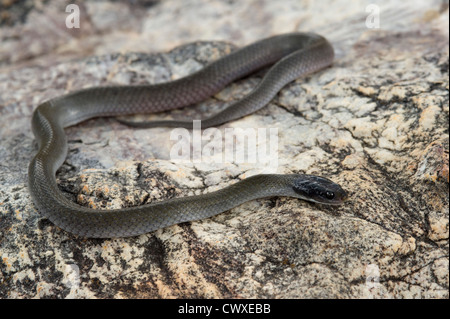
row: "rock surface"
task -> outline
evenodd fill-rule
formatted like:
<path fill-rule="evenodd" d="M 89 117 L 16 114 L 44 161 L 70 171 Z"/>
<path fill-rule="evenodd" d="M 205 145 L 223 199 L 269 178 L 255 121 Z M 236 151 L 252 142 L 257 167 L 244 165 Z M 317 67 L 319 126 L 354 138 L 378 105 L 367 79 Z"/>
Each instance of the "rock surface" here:
<path fill-rule="evenodd" d="M 449 199 L 448 155 L 449 150 L 448 5 L 443 1 L 418 2 L 401 8 L 401 2 L 380 2 L 380 29 L 367 29 L 366 7 L 338 1 L 302 4 L 289 1 L 182 1 L 88 2 L 80 4 L 81 29 L 65 29 L 65 3 L 61 1 L 25 1 L 25 6 L 3 3 L 1 28 L 0 73 L 0 298 L 422 298 L 449 298 L 448 227 Z M 257 113 L 219 128 L 222 135 L 226 128 L 278 128 L 277 163 L 268 169 L 283 173 L 299 172 L 326 176 L 340 184 L 351 193 L 351 201 L 339 207 L 316 205 L 289 198 L 274 198 L 252 201 L 210 219 L 173 226 L 134 238 L 99 240 L 79 238 L 58 228 L 37 213 L 28 192 L 26 168 L 36 149 L 29 122 L 33 109 L 44 100 L 84 87 L 111 84 L 157 83 L 179 78 L 234 50 L 230 42 L 241 45 L 269 35 L 298 30 L 313 31 L 326 35 L 336 48 L 337 58 L 332 67 L 287 85 L 269 105 Z M 61 188 L 72 200 L 89 207 L 116 208 L 212 191 L 268 168 L 251 163 L 227 162 L 204 153 L 200 162 L 175 162 L 170 155 L 176 142 L 170 140 L 171 129 L 135 130 L 110 119 L 96 119 L 67 129 L 69 156 L 57 176 Z M 261 73 L 232 85 L 196 107 L 171 113 L 175 117 L 191 118 L 206 112 L 213 112 L 246 94 L 258 83 Z"/>

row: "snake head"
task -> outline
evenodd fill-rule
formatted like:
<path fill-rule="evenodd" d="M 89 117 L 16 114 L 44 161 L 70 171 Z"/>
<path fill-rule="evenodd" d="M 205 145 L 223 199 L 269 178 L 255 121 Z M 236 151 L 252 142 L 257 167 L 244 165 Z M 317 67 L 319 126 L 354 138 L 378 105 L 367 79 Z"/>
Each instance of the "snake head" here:
<path fill-rule="evenodd" d="M 343 203 L 348 198 L 348 194 L 341 186 L 335 183 L 328 179 L 322 177 L 310 175 L 302 175 L 295 179 L 292 187 L 298 197 L 305 200 L 323 204 L 334 205 L 338 205 Z"/>

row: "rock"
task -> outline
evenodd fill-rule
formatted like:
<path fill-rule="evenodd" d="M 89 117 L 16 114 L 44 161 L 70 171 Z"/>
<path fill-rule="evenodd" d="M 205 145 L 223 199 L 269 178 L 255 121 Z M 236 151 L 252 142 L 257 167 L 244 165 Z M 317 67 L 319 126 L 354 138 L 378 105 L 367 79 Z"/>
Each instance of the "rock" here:
<path fill-rule="evenodd" d="M 400 2 L 381 3 L 381 29 L 368 29 L 363 22 L 367 14 L 364 7 L 348 6 L 338 2 L 313 4 L 306 10 L 284 1 L 214 2 L 208 6 L 197 0 L 189 10 L 184 2 L 140 2 L 134 7 L 122 2 L 81 3 L 82 29 L 69 31 L 55 22 L 65 7 L 60 2 L 50 1 L 24 11 L 14 6 L 5 9 L 13 18 L 1 29 L 0 118 L 0 298 L 427 298 L 448 298 L 448 216 L 449 206 L 448 149 L 448 8 L 431 3 L 399 9 Z M 106 209 L 133 206 L 174 197 L 208 193 L 267 169 L 283 173 L 299 172 L 326 176 L 341 184 L 351 194 L 351 200 L 340 207 L 317 205 L 290 198 L 273 198 L 251 201 L 213 218 L 177 225 L 132 238 L 99 240 L 79 238 L 56 227 L 36 211 L 27 188 L 27 166 L 36 149 L 29 122 L 33 109 L 43 101 L 83 87 L 113 84 L 157 83 L 183 77 L 236 48 L 225 41 L 190 41 L 224 38 L 241 45 L 272 34 L 296 30 L 302 21 L 302 29 L 315 31 L 328 37 L 336 48 L 337 58 L 333 66 L 287 85 L 267 107 L 245 118 L 222 126 L 216 133 L 223 137 L 214 142 L 220 150 L 230 146 L 223 141 L 226 128 L 277 128 L 276 164 L 225 162 L 223 154 L 201 153 L 201 161 L 174 161 L 170 155 L 176 141 L 170 140 L 172 130 L 164 128 L 139 130 L 125 126 L 110 118 L 91 120 L 66 130 L 70 154 L 56 176 L 63 193 L 81 205 Z M 262 73 L 236 82 L 198 106 L 161 115 L 165 117 L 188 118 L 218 110 L 249 92 L 258 83 Z M 113 45 L 119 43 L 144 50 L 144 43 L 158 42 L 151 53 L 123 52 Z M 182 21 L 194 25 L 200 17 L 215 24 L 186 30 Z M 180 27 L 169 26 L 177 12 L 185 10 L 185 19 L 180 18 Z M 36 21 L 47 21 L 44 28 L 31 28 Z M 123 21 L 122 27 L 114 30 L 115 21 Z M 125 19 L 123 14 L 136 16 L 136 20 Z M 235 14 L 226 16 L 222 10 L 230 10 Z M 165 53 L 157 53 L 170 47 L 175 48 Z M 315 21 L 323 13 L 324 22 Z"/>

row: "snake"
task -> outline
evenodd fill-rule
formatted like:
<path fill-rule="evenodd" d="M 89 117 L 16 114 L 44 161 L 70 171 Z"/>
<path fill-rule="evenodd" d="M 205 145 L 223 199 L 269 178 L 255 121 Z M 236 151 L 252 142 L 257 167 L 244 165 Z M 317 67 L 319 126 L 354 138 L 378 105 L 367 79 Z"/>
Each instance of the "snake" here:
<path fill-rule="evenodd" d="M 200 102 L 217 93 L 230 83 L 262 69 L 268 69 L 256 87 L 247 95 L 216 114 L 201 120 L 202 128 L 216 126 L 251 114 L 268 104 L 284 86 L 298 78 L 330 66 L 334 58 L 334 50 L 328 40 L 322 36 L 312 32 L 293 32 L 273 36 L 254 42 L 208 64 L 198 71 L 176 80 L 155 84 L 97 86 L 74 91 L 45 101 L 37 106 L 32 115 L 31 124 L 38 150 L 28 166 L 28 186 L 31 197 L 38 212 L 58 227 L 77 236 L 92 238 L 108 238 L 136 236 L 180 223 L 196 221 L 222 213 L 251 200 L 269 197 L 291 197 L 319 204 L 340 205 L 347 199 L 347 192 L 339 185 L 324 177 L 306 174 L 260 174 L 242 179 L 222 189 L 198 195 L 180 197 L 117 209 L 96 209 L 83 206 L 69 199 L 58 186 L 55 173 L 65 160 L 68 152 L 67 138 L 64 129 L 92 118 L 105 117 L 117 117 L 135 114 L 155 113 L 189 106 Z M 177 126 L 192 128 L 192 121 L 165 120 L 145 123 L 135 123 L 134 126 Z"/>

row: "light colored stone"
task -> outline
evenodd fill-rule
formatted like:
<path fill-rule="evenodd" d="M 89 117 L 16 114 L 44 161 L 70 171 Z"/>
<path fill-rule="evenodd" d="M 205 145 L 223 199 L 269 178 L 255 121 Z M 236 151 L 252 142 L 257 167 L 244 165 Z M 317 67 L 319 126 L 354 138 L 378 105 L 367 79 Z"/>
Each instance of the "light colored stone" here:
<path fill-rule="evenodd" d="M 448 9 L 433 1 L 403 4 L 399 1 L 380 1 L 382 28 L 369 31 L 364 23 L 367 14 L 363 3 L 350 6 L 344 1 L 307 2 L 277 1 L 167 1 L 149 3 L 144 1 L 133 6 L 120 2 L 88 2 L 81 4 L 82 29 L 68 31 L 59 23 L 64 7 L 59 1 L 48 1 L 32 9 L 24 22 L 0 28 L 0 92 L 0 298 L 448 298 L 448 101 Z M 288 84 L 268 106 L 254 114 L 221 127 L 221 133 L 227 128 L 278 128 L 278 173 L 300 172 L 327 176 L 349 191 L 350 201 L 339 207 L 316 205 L 291 198 L 273 198 L 249 202 L 210 219 L 177 225 L 133 238 L 98 240 L 78 238 L 54 226 L 37 212 L 28 193 L 26 168 L 36 149 L 29 122 L 33 110 L 41 101 L 84 87 L 113 84 L 158 83 L 181 77 L 234 50 L 235 45 L 212 40 L 225 40 L 239 46 L 273 34 L 297 30 L 318 32 L 328 37 L 337 51 L 334 66 Z M 72 200 L 89 207 L 116 208 L 213 191 L 259 172 L 265 167 L 235 161 L 216 164 L 212 155 L 197 163 L 171 161 L 170 129 L 137 130 L 123 126 L 112 119 L 97 119 L 67 129 L 69 156 L 57 175 L 61 190 Z M 235 83 L 196 107 L 172 112 L 174 117 L 192 118 L 201 113 L 214 112 L 249 92 L 259 81 L 261 73 Z"/>

